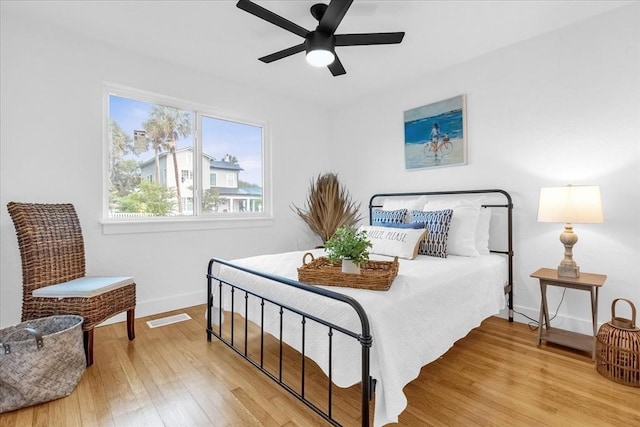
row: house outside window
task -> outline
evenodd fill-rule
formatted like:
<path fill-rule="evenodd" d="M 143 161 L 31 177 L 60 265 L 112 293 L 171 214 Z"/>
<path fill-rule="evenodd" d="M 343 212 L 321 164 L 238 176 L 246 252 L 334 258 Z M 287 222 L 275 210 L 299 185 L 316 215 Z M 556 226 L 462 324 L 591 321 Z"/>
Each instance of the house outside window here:
<path fill-rule="evenodd" d="M 265 200 L 264 175 L 266 168 L 264 156 L 264 125 L 234 119 L 230 120 L 208 112 L 208 108 L 130 89 L 106 86 L 105 93 L 107 128 L 106 142 L 108 155 L 108 173 L 105 177 L 105 221 L 148 221 L 154 218 L 224 218 L 245 215 L 265 216 Z"/>
<path fill-rule="evenodd" d="M 227 187 L 231 187 L 232 188 L 237 186 L 236 184 L 235 175 L 231 174 L 227 174 Z"/>

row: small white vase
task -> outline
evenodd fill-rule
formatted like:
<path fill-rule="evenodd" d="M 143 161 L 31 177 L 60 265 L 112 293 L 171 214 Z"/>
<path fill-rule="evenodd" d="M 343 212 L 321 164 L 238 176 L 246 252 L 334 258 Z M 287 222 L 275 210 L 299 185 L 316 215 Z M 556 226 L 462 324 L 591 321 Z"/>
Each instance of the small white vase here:
<path fill-rule="evenodd" d="M 342 272 L 348 274 L 361 274 L 360 267 L 356 264 L 350 259 L 342 259 Z"/>

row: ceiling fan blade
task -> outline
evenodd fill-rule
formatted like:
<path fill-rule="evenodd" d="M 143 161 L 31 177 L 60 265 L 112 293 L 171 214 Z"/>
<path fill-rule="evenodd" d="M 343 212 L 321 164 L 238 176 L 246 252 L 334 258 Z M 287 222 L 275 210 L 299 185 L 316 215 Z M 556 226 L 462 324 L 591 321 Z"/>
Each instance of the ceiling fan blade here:
<path fill-rule="evenodd" d="M 305 43 L 291 47 L 274 53 L 263 57 L 259 58 L 259 60 L 265 63 L 269 63 L 292 55 L 301 52 L 305 50 Z"/>
<path fill-rule="evenodd" d="M 354 0 L 331 0 L 317 28 L 319 30 L 332 35 L 336 30 L 353 1 Z"/>
<path fill-rule="evenodd" d="M 249 0 L 239 0 L 236 6 L 241 9 L 264 20 L 302 37 L 305 37 L 310 31 L 274 13 L 256 4 Z"/>
<path fill-rule="evenodd" d="M 382 44 L 396 44 L 402 42 L 405 32 L 390 32 L 388 33 L 373 33 L 351 34 L 345 34 L 335 35 L 335 46 L 371 45 Z"/>
<path fill-rule="evenodd" d="M 336 54 L 334 61 L 330 64 L 328 66 L 329 70 L 330 70 L 333 76 L 337 76 L 346 74 L 346 71 L 343 66 L 337 55 Z"/>

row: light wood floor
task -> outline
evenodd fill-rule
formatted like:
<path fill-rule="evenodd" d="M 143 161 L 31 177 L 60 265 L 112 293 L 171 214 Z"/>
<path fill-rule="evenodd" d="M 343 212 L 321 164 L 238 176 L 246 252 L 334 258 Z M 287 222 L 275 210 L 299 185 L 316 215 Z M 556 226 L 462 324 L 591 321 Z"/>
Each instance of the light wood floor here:
<path fill-rule="evenodd" d="M 0 426 L 323 426 L 325 421 L 217 340 L 206 342 L 204 305 L 162 315 L 136 320 L 136 340 L 128 342 L 124 323 L 97 328 L 95 332 L 95 364 L 87 370 L 75 391 L 69 397 L 0 415 Z M 523 324 L 510 324 L 504 319 L 490 318 L 460 341 L 439 360 L 423 368 L 419 377 L 404 388 L 409 404 L 400 417 L 399 424 L 406 426 L 640 426 L 640 389 L 617 384 L 598 374 L 589 356 L 559 347 L 536 348 L 536 334 Z M 336 416 L 346 425 L 358 425 L 359 387 L 345 390 L 338 389 L 334 404 Z M 193 319 L 154 329 L 148 328 L 144 321 L 186 311 Z M 320 384 L 324 377 L 311 369 L 310 376 Z M 288 362 L 296 363 L 297 353 L 286 352 Z M 307 394 L 323 393 L 310 382 Z"/>

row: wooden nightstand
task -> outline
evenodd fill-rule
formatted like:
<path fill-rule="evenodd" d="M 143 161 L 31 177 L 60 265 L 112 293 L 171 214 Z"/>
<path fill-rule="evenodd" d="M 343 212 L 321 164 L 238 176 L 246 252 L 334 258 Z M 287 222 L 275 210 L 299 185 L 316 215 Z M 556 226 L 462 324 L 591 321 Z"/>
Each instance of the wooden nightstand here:
<path fill-rule="evenodd" d="M 595 360 L 595 352 L 597 329 L 597 319 L 598 293 L 599 289 L 604 283 L 607 277 L 606 275 L 583 273 L 577 278 L 558 277 L 556 269 L 546 268 L 541 268 L 529 276 L 538 278 L 540 283 L 541 296 L 541 300 L 538 335 L 538 346 L 540 346 L 543 340 L 592 353 L 592 360 Z M 554 286 L 582 290 L 590 292 L 593 332 L 591 336 L 555 328 L 551 328 L 549 321 L 549 314 L 546 295 L 547 286 Z"/>

